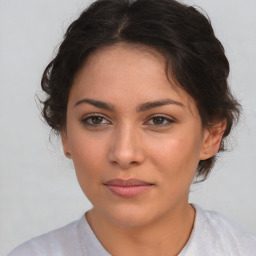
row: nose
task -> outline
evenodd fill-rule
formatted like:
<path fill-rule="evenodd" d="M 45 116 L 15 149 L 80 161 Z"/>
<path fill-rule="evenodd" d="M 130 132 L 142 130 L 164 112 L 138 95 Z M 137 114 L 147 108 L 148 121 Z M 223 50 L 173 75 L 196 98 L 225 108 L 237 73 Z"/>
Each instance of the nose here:
<path fill-rule="evenodd" d="M 139 165 L 143 163 L 145 159 L 145 155 L 144 153 L 142 140 L 141 138 L 142 136 L 136 128 L 133 128 L 128 125 L 121 127 L 113 133 L 111 143 L 111 147 L 109 153 L 109 159 L 112 164 L 122 169 L 127 169 L 133 166 Z"/>

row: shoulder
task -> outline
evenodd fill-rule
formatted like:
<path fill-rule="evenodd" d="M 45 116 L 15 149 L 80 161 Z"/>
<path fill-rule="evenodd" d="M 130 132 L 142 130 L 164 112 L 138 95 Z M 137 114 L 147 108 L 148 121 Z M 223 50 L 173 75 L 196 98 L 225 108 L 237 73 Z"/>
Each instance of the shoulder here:
<path fill-rule="evenodd" d="M 78 227 L 81 221 L 81 219 L 69 224 L 61 228 L 52 231 L 40 236 L 34 238 L 22 244 L 16 248 L 9 254 L 7 256 L 23 256 L 52 255 L 63 255 L 61 256 L 70 255 L 79 255 L 81 254 L 76 254 L 81 248 L 79 240 Z"/>
<path fill-rule="evenodd" d="M 253 235 L 247 232 L 239 225 L 218 212 L 212 211 L 207 211 L 202 209 L 198 206 L 194 205 L 196 212 L 196 218 L 193 231 L 191 236 L 194 240 L 193 243 L 199 247 L 201 251 L 205 251 L 206 254 L 198 254 L 201 255 L 225 255 L 250 256 L 255 255 L 256 249 L 256 236 Z"/>

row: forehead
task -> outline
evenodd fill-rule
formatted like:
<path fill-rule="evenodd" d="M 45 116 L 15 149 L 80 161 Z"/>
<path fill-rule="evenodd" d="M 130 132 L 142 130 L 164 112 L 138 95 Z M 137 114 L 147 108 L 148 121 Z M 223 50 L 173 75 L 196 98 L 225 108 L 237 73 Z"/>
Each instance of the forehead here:
<path fill-rule="evenodd" d="M 146 46 L 138 44 L 118 43 L 113 45 L 100 48 L 90 54 L 86 60 L 82 67 L 78 72 L 75 78 L 74 84 L 78 82 L 79 79 L 90 78 L 84 76 L 89 73 L 91 78 L 97 79 L 106 78 L 110 80 L 115 80 L 119 79 L 119 84 L 122 80 L 127 82 L 133 77 L 137 79 L 140 77 L 146 79 L 151 73 L 151 76 L 158 75 L 158 80 L 160 76 L 166 81 L 165 64 L 165 58 L 159 53 L 155 50 Z M 122 74 L 127 74 L 124 76 L 120 79 Z M 128 75 L 132 74 L 132 76 Z"/>
<path fill-rule="evenodd" d="M 116 104 L 129 102 L 129 105 L 141 103 L 148 101 L 152 101 L 167 98 L 171 98 L 172 100 L 181 101 L 183 105 L 194 108 L 195 102 L 188 94 L 175 83 L 172 74 L 167 77 L 166 70 L 166 60 L 163 55 L 153 49 L 146 46 L 121 43 L 98 49 L 89 56 L 82 67 L 78 72 L 74 80 L 71 90 L 71 100 L 76 99 L 83 96 L 86 97 L 96 98 L 107 102 L 111 101 Z"/>

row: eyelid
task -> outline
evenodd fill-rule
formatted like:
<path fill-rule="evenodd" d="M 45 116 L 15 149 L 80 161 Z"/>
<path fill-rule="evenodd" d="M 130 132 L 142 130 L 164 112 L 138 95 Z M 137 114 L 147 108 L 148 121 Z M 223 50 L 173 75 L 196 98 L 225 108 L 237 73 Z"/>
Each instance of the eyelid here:
<path fill-rule="evenodd" d="M 111 124 L 111 123 L 109 120 L 109 118 L 102 114 L 98 113 L 91 113 L 86 115 L 81 118 L 81 121 L 84 126 L 99 127 Z M 175 124 L 175 119 L 167 115 L 163 114 L 154 114 L 149 117 L 148 117 L 146 122 L 143 123 L 143 125 L 145 124 L 149 126 L 156 127 L 164 127 L 172 125 L 174 122 Z M 92 117 L 101 117 L 107 121 L 109 123 L 91 124 L 86 122 L 87 120 L 91 118 Z M 168 122 L 167 124 L 146 124 L 155 117 L 159 117 L 164 118 L 165 121 L 169 121 Z"/>
<path fill-rule="evenodd" d="M 89 114 L 88 114 L 84 116 L 81 119 L 81 123 L 82 121 L 83 125 L 87 126 L 98 127 L 106 125 L 107 124 L 92 124 L 86 123 L 86 120 L 90 119 L 92 117 L 101 117 L 105 119 L 108 123 L 111 123 L 108 118 L 104 115 L 99 113 L 91 113 Z"/>
<path fill-rule="evenodd" d="M 164 114 L 155 114 L 153 115 L 152 115 L 147 119 L 146 123 L 150 121 L 149 120 L 153 119 L 155 117 L 162 117 L 166 120 L 170 121 L 169 122 L 168 124 L 158 124 L 160 125 L 155 124 L 149 125 L 151 126 L 158 127 L 162 127 L 169 126 L 176 122 L 175 119 L 171 117 Z"/>

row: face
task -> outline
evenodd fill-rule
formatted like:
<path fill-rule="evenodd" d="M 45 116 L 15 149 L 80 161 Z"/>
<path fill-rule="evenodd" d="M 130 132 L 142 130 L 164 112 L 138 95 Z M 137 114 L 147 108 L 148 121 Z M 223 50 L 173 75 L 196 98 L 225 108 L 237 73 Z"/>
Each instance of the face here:
<path fill-rule="evenodd" d="M 207 129 L 203 128 L 195 102 L 186 92 L 174 85 L 170 85 L 165 72 L 165 62 L 162 56 L 150 49 L 140 49 L 131 45 L 118 44 L 95 51 L 88 59 L 76 76 L 70 92 L 68 104 L 66 129 L 62 134 L 63 147 L 65 152 L 69 152 L 73 161 L 79 183 L 84 193 L 94 206 L 94 211 L 110 221 L 119 225 L 134 226 L 143 225 L 159 219 L 188 204 L 189 189 L 197 168 L 199 160 L 207 158 L 205 151 L 205 145 L 209 134 Z"/>

